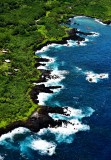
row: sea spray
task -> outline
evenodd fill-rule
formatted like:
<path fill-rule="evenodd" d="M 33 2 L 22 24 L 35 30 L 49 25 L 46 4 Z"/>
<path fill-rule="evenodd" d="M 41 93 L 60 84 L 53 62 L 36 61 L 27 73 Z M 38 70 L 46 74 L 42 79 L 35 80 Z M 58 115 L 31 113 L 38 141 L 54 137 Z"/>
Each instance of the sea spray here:
<path fill-rule="evenodd" d="M 31 144 L 31 148 L 34 150 L 38 150 L 41 155 L 47 155 L 51 156 L 56 153 L 55 152 L 56 144 L 53 142 L 49 142 L 45 140 L 39 139 L 37 140 L 33 140 Z"/>
<path fill-rule="evenodd" d="M 86 117 L 91 116 L 94 111 L 94 110 L 90 108 L 91 107 L 86 108 L 86 113 L 83 113 L 82 110 L 78 109 L 75 109 L 71 107 L 65 107 L 64 110 L 64 115 L 59 114 L 55 114 L 49 113 L 49 117 L 50 116 L 55 120 L 64 120 L 67 122 L 63 122 L 61 126 L 58 126 L 53 128 L 49 127 L 46 129 L 41 129 L 38 134 L 41 135 L 45 135 L 46 133 L 50 133 L 55 135 L 55 140 L 56 138 L 57 143 L 72 143 L 72 142 L 74 139 L 75 132 L 76 133 L 80 131 L 86 131 L 90 129 L 90 127 L 88 125 L 84 124 L 83 125 L 81 121 L 82 119 L 82 118 Z"/>
<path fill-rule="evenodd" d="M 44 57 L 40 56 L 43 58 L 48 58 L 49 60 L 48 62 L 44 62 L 48 65 L 44 66 L 39 66 L 38 69 L 45 69 L 45 70 L 49 69 L 50 65 L 52 64 L 50 63 L 55 64 L 50 67 L 52 67 L 51 70 L 52 70 L 49 76 L 50 77 L 48 77 L 46 82 L 43 82 L 38 84 L 34 83 L 36 85 L 44 84 L 46 86 L 44 87 L 55 86 L 61 86 L 61 88 L 55 89 L 53 90 L 53 94 L 47 93 L 39 93 L 38 97 L 39 103 L 39 105 L 45 105 L 45 102 L 51 98 L 55 94 L 59 93 L 61 89 L 65 88 L 64 87 L 61 82 L 62 82 L 63 79 L 65 79 L 65 75 L 69 74 L 69 72 L 65 70 L 59 70 L 58 67 L 57 62 L 56 64 L 55 58 L 52 58 L 48 56 L 42 56 Z"/>
<path fill-rule="evenodd" d="M 49 93 L 39 93 L 38 97 L 39 103 L 37 104 L 41 105 L 45 105 L 45 102 L 50 99 L 53 95 Z"/>
<path fill-rule="evenodd" d="M 4 160 L 5 157 L 4 157 L 0 155 L 0 160 Z"/>
<path fill-rule="evenodd" d="M 86 76 L 86 80 L 90 83 L 98 83 L 100 80 L 104 79 L 108 79 L 109 78 L 109 74 L 107 73 L 101 73 L 97 74 L 99 73 L 95 73 L 92 71 L 85 71 L 81 69 L 83 68 L 75 67 L 77 72 L 81 74 Z"/>
<path fill-rule="evenodd" d="M 20 128 L 17 128 L 13 130 L 12 131 L 2 135 L 0 138 L 0 143 L 4 142 L 3 141 L 8 139 L 13 140 L 14 136 L 21 134 L 26 134 L 24 133 L 29 132 L 29 129 L 22 127 L 18 127 Z"/>

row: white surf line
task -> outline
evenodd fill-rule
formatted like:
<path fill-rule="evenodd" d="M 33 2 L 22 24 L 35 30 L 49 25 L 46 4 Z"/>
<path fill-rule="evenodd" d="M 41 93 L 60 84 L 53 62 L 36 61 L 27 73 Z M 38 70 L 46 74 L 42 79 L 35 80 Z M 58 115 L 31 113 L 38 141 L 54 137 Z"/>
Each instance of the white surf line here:
<path fill-rule="evenodd" d="M 88 18 L 90 17 L 84 16 L 75 16 L 74 19 L 83 18 Z"/>
<path fill-rule="evenodd" d="M 47 59 L 48 61 L 47 62 L 43 61 L 45 62 L 40 62 L 41 65 L 37 67 L 37 69 L 41 69 L 48 70 L 48 68 L 50 65 L 50 64 L 55 62 L 56 60 L 56 58 L 54 58 L 47 56 L 42 55 L 41 58 Z"/>
<path fill-rule="evenodd" d="M 94 18 L 95 21 L 103 25 L 108 25 L 104 23 L 103 23 L 100 19 Z"/>
<path fill-rule="evenodd" d="M 40 92 L 42 93 L 39 93 L 38 97 L 39 103 L 37 104 L 41 105 L 45 105 L 45 102 L 51 98 L 54 94 L 52 93 L 46 93 Z"/>
<path fill-rule="evenodd" d="M 13 137 L 17 134 L 23 134 L 30 131 L 29 130 L 29 129 L 23 127 L 19 127 L 7 133 L 0 136 L 0 145 L 4 140 L 9 139 L 13 140 Z"/>
<path fill-rule="evenodd" d="M 58 48 L 64 46 L 66 46 L 66 44 L 61 44 L 51 43 L 53 44 L 49 44 L 45 46 L 39 50 L 36 51 L 35 54 L 43 53 L 44 52 L 49 51 L 50 47 L 53 48 L 54 47 Z"/>
<path fill-rule="evenodd" d="M 46 86 L 44 87 L 55 86 L 61 86 L 61 88 L 53 89 L 52 88 L 53 93 L 42 93 L 44 92 L 39 93 L 37 97 L 38 97 L 39 103 L 37 104 L 41 105 L 45 105 L 45 103 L 47 100 L 51 100 L 49 99 L 51 98 L 55 95 L 60 93 L 61 89 L 62 89 L 65 87 L 60 83 L 62 79 L 58 78 L 60 79 L 53 80 L 55 79 L 50 79 L 46 82 L 40 83 L 35 85 L 43 84 Z"/>
<path fill-rule="evenodd" d="M 44 63 L 54 63 L 56 60 L 56 58 L 51 57 L 44 55 L 42 55 L 41 58 L 44 58 L 50 60 L 47 62 L 41 62 Z"/>
<path fill-rule="evenodd" d="M 77 43 L 78 41 L 77 40 L 67 40 L 67 43 L 66 44 L 56 44 L 56 43 L 53 43 L 43 47 L 42 49 L 36 51 L 35 54 L 43 53 L 43 52 L 49 51 L 51 47 L 56 47 L 56 48 L 59 48 L 63 46 L 70 47 L 76 45 L 76 46 L 86 46 L 86 43 L 83 42 L 87 42 L 87 38 L 84 40 L 83 41 L 79 41 L 80 42 L 79 45 L 77 45 L 78 43 Z M 96 32 L 95 32 L 96 33 Z M 96 34 L 95 35 L 96 35 Z"/>
<path fill-rule="evenodd" d="M 39 105 L 45 105 L 45 102 L 49 99 L 56 94 L 60 92 L 60 90 L 64 88 L 64 87 L 61 83 L 62 80 L 66 78 L 65 77 L 64 75 L 68 74 L 69 72 L 65 70 L 58 70 L 58 67 L 56 66 L 52 66 L 52 70 L 53 69 L 49 76 L 49 78 L 47 77 L 46 76 L 47 80 L 46 82 L 34 83 L 34 85 L 38 85 L 43 84 L 46 86 L 44 87 L 55 86 L 60 86 L 62 87 L 57 89 L 51 90 L 54 92 L 52 93 L 39 93 L 38 97 L 39 103 Z M 55 62 L 55 58 L 50 57 L 46 56 L 44 56 L 44 55 L 40 57 L 45 58 L 51 59 L 50 63 L 51 61 L 51 63 Z M 48 62 L 44 62 L 47 64 L 46 66 L 42 66 L 42 65 L 37 68 L 39 69 L 47 69 L 45 70 L 49 69 L 46 67 L 48 67 Z"/>
<path fill-rule="evenodd" d="M 104 23 L 99 19 L 90 17 L 84 16 L 75 16 L 74 19 L 83 18 L 89 18 L 93 19 L 97 22 L 103 25 L 108 25 Z"/>
<path fill-rule="evenodd" d="M 38 68 L 37 66 L 37 69 L 41 69 L 46 70 L 47 68 L 46 64 L 45 66 L 41 64 Z"/>

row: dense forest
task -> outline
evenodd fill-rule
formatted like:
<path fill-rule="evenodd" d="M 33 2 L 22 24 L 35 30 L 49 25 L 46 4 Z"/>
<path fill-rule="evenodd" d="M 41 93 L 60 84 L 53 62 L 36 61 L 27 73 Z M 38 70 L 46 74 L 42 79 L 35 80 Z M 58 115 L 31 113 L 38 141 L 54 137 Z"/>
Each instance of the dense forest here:
<path fill-rule="evenodd" d="M 30 81 L 38 79 L 41 73 L 34 67 L 37 56 L 34 54 L 36 50 L 41 44 L 45 44 L 48 41 L 52 42 L 61 40 L 64 37 L 68 36 L 66 32 L 67 27 L 59 24 L 67 23 L 66 22 L 70 16 L 83 15 L 99 18 L 103 21 L 111 20 L 111 1 L 109 0 L 63 0 L 17 0 L 1 0 L 0 3 L 0 64 L 0 128 L 5 127 L 12 122 L 19 120 L 26 120 L 37 107 L 37 105 L 33 103 L 30 97 L 29 93 L 33 85 Z"/>

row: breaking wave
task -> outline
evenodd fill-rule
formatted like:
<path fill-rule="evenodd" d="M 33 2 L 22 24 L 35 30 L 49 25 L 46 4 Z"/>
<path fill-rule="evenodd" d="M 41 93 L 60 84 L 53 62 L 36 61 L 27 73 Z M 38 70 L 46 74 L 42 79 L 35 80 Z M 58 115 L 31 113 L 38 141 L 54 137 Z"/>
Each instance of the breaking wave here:
<path fill-rule="evenodd" d="M 11 132 L 8 133 L 2 136 L 1 135 L 0 144 L 7 146 L 7 148 L 20 150 L 22 156 L 30 154 L 28 153 L 27 152 L 29 147 L 31 150 L 38 151 L 39 154 L 43 155 L 47 155 L 51 156 L 54 154 L 56 154 L 56 148 L 58 144 L 63 143 L 72 143 L 75 137 L 75 134 L 80 131 L 87 131 L 90 129 L 89 125 L 85 124 L 82 123 L 82 118 L 86 117 L 91 116 L 94 111 L 93 109 L 89 107 L 85 109 L 85 111 L 80 110 L 82 109 L 75 109 L 71 107 L 64 107 L 64 115 L 58 114 L 49 114 L 49 116 L 57 120 L 57 119 L 66 120 L 64 121 L 63 121 L 61 126 L 57 126 L 53 128 L 50 127 L 42 129 L 37 133 L 36 134 L 31 136 L 29 130 L 23 127 L 17 128 Z M 16 141 L 15 137 L 20 134 L 21 135 L 25 134 L 25 136 L 18 144 L 19 145 L 15 147 L 14 145 L 14 141 Z M 53 140 L 49 141 L 45 139 L 41 138 L 46 135 L 54 135 L 55 139 L 54 137 Z M 26 135 L 27 131 L 29 134 L 30 135 Z"/>
<path fill-rule="evenodd" d="M 34 150 L 38 150 L 41 155 L 47 155 L 51 156 L 51 155 L 55 154 L 56 144 L 53 142 L 48 142 L 45 140 L 40 139 L 32 141 L 31 146 L 32 149 Z"/>
<path fill-rule="evenodd" d="M 0 160 L 4 160 L 4 157 L 0 155 Z"/>
<path fill-rule="evenodd" d="M 99 19 L 95 18 L 94 20 L 98 23 L 99 23 L 103 25 L 108 25 L 104 23 Z"/>
<path fill-rule="evenodd" d="M 16 135 L 25 134 L 27 132 L 29 132 L 29 129 L 22 127 L 18 127 L 20 128 L 17 128 L 13 130 L 12 131 L 2 135 L 0 138 L 0 143 L 1 145 L 4 141 L 9 139 L 13 141 L 13 140 Z"/>
<path fill-rule="evenodd" d="M 76 71 L 81 73 L 82 74 L 86 76 L 86 80 L 90 83 L 97 83 L 101 80 L 104 79 L 108 79 L 109 78 L 109 74 L 107 73 L 103 73 L 97 74 L 99 73 L 95 73 L 92 71 L 83 71 L 81 68 L 77 67 L 76 66 Z"/>
<path fill-rule="evenodd" d="M 87 124 L 83 124 L 81 121 L 83 117 L 87 117 L 93 114 L 94 110 L 93 109 L 89 107 L 86 109 L 86 113 L 83 113 L 82 110 L 78 109 L 75 109 L 71 107 L 65 107 L 64 109 L 65 115 L 57 114 L 51 114 L 50 112 L 49 116 L 53 118 L 55 120 L 60 120 L 58 119 L 65 120 L 65 122 L 62 122 L 62 125 L 58 127 L 53 128 L 49 127 L 46 129 L 41 129 L 38 134 L 41 135 L 45 135 L 46 133 L 50 133 L 55 135 L 56 144 L 57 143 L 72 143 L 72 142 L 74 139 L 75 132 L 76 133 L 80 131 L 86 131 L 90 129 L 90 128 Z"/>

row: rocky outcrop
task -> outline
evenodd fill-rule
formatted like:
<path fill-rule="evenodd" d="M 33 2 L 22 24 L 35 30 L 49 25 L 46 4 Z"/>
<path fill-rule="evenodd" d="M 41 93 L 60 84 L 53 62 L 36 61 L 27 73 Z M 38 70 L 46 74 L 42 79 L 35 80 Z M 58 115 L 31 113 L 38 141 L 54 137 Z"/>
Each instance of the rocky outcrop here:
<path fill-rule="evenodd" d="M 108 20 L 103 22 L 106 24 L 109 25 L 111 24 L 111 20 Z"/>
<path fill-rule="evenodd" d="M 45 85 L 43 84 L 39 85 L 37 85 L 33 87 L 30 93 L 30 96 L 34 103 L 38 104 L 39 100 L 38 102 L 37 95 L 38 97 L 39 93 L 43 92 L 44 93 L 53 93 L 53 89 L 58 89 L 62 87 L 60 86 L 53 86 L 45 87 Z"/>
<path fill-rule="evenodd" d="M 38 132 L 40 129 L 50 127 L 54 127 L 61 126 L 64 121 L 64 123 L 68 123 L 67 121 L 63 120 L 56 120 L 52 119 L 49 115 L 49 113 L 56 113 L 65 115 L 64 110 L 64 108 L 56 107 L 40 106 L 39 107 L 38 112 L 36 109 L 33 113 L 29 118 L 27 121 L 22 121 L 14 122 L 5 128 L 1 128 L 0 131 L 0 137 L 3 133 L 4 134 L 18 127 L 25 127 L 29 129 L 34 132 Z"/>

